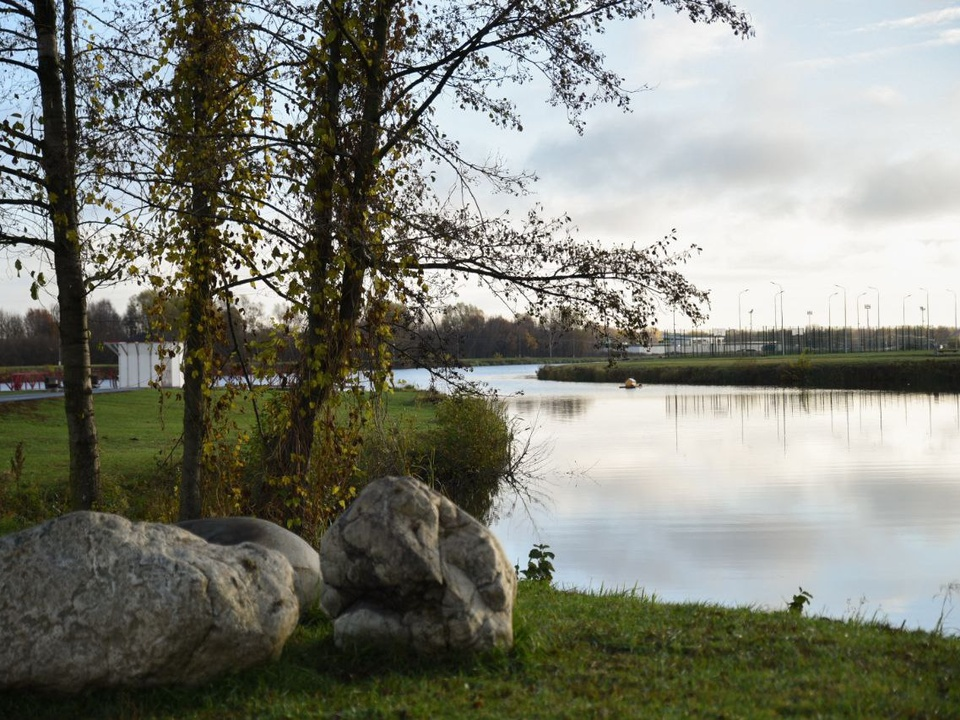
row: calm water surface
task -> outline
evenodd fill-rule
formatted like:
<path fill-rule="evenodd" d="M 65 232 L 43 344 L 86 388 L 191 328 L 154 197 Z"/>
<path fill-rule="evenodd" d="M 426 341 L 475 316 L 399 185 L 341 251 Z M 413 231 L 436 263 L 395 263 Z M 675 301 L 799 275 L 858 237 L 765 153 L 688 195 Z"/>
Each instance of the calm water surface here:
<path fill-rule="evenodd" d="M 511 558 L 523 564 L 533 542 L 547 543 L 556 554 L 557 583 L 584 588 L 640 588 L 668 601 L 696 600 L 780 609 L 801 586 L 813 594 L 812 611 L 835 617 L 863 616 L 932 630 L 943 613 L 946 631 L 960 632 L 960 590 L 947 592 L 948 584 L 960 581 L 960 396 L 887 393 L 661 385 L 628 392 L 613 385 L 536 381 L 535 366 L 480 368 L 471 375 L 510 395 L 511 410 L 533 429 L 533 442 L 547 452 L 541 489 L 547 502 L 502 518 L 493 526 Z M 406 370 L 397 376 L 425 387 L 425 375 Z"/>

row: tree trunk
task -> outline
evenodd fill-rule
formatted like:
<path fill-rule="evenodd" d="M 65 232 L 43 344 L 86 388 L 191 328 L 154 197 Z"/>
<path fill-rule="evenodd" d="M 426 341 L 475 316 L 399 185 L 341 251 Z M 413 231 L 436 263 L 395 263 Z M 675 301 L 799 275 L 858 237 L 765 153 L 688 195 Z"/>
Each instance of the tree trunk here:
<path fill-rule="evenodd" d="M 209 287 L 203 290 L 192 290 L 187 295 L 187 326 L 185 342 L 185 351 L 183 397 L 184 401 L 183 428 L 183 451 L 179 511 L 179 520 L 201 518 L 203 508 L 202 496 L 204 459 L 204 444 L 209 435 L 208 388 L 208 369 L 209 341 L 204 330 L 210 319 L 205 312 L 205 293 L 209 293 Z"/>
<path fill-rule="evenodd" d="M 85 282 L 78 227 L 75 160 L 76 156 L 76 118 L 67 112 L 67 108 L 75 109 L 75 83 L 71 42 L 65 43 L 66 52 L 62 63 L 58 53 L 57 10 L 54 0 L 34 0 L 35 31 L 38 51 L 37 72 L 42 102 L 44 135 L 42 155 L 54 236 L 54 263 L 60 309 L 60 339 L 70 453 L 70 504 L 73 509 L 92 509 L 99 503 L 101 494 L 99 449 L 93 406 Z M 64 38 L 71 38 L 73 27 L 73 0 L 64 0 Z"/>
<path fill-rule="evenodd" d="M 290 411 L 291 422 L 280 444 L 278 460 L 282 475 L 304 478 L 310 466 L 318 410 L 328 404 L 349 373 L 357 369 L 354 360 L 355 334 L 363 312 L 364 282 L 375 254 L 370 243 L 377 231 L 369 226 L 368 214 L 378 163 L 378 136 L 382 130 L 380 120 L 386 84 L 385 75 L 386 44 L 393 2 L 376 3 L 371 25 L 370 51 L 363 66 L 363 108 L 359 130 L 353 142 L 335 143 L 326 150 L 334 157 L 336 148 L 351 147 L 351 181 L 347 189 L 333 162 L 324 162 L 322 156 L 316 160 L 311 189 L 314 195 L 314 232 L 310 247 L 316 258 L 310 271 L 310 294 L 307 312 L 307 330 L 297 382 L 291 390 Z M 344 33 L 338 32 L 329 51 L 323 96 L 319 97 L 319 117 L 328 138 L 337 138 L 342 129 L 337 123 L 341 105 L 341 55 L 338 43 L 344 42 Z M 330 292 L 330 269 L 334 264 L 334 235 L 339 236 L 343 267 L 338 277 L 335 292 Z M 339 212 L 334 213 L 334 199 L 345 194 Z M 340 215 L 335 228 L 334 215 Z"/>
<path fill-rule="evenodd" d="M 209 387 L 212 352 L 213 293 L 214 257 L 218 240 L 217 221 L 213 214 L 213 204 L 220 185 L 216 139 L 210 136 L 214 111 L 221 100 L 213 86 L 218 81 L 208 75 L 203 63 L 213 39 L 210 35 L 211 13 L 216 13 L 205 0 L 194 0 L 188 7 L 192 9 L 191 52 L 183 61 L 193 76 L 189 97 L 194 143 L 194 157 L 184 161 L 195 170 L 187 180 L 190 184 L 190 201 L 187 237 L 189 249 L 185 262 L 187 284 L 184 377 L 183 454 L 182 458 L 179 515 L 180 521 L 202 517 L 204 479 L 206 458 L 204 448 L 210 437 L 209 416 Z"/>

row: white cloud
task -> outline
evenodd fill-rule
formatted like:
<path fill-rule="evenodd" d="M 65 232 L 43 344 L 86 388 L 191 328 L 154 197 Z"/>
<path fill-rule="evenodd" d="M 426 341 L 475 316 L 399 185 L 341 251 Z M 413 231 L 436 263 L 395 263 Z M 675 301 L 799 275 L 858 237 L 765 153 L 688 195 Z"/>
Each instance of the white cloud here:
<path fill-rule="evenodd" d="M 951 7 L 893 20 L 883 21 L 866 26 L 863 30 L 874 30 L 929 27 L 960 20 L 960 7 Z"/>
<path fill-rule="evenodd" d="M 904 101 L 902 94 L 896 89 L 888 85 L 875 85 L 868 88 L 861 94 L 861 98 L 869 104 L 884 107 L 894 107 L 901 106 Z"/>
<path fill-rule="evenodd" d="M 960 44 L 960 29 L 956 28 L 951 29 L 940 32 L 938 36 L 934 40 L 930 41 L 930 45 L 953 45 Z"/>

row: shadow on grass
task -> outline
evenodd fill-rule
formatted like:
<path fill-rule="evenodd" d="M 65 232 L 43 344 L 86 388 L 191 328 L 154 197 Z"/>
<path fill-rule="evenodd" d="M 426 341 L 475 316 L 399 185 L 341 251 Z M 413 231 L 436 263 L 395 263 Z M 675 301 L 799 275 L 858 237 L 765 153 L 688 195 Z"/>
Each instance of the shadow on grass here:
<path fill-rule="evenodd" d="M 280 659 L 225 676 L 199 687 L 162 687 L 138 690 L 124 689 L 96 689 L 74 696 L 67 696 L 27 690 L 0 691 L 0 718 L 12 720 L 39 720 L 71 718 L 107 719 L 190 718 L 344 717 L 339 712 L 329 715 L 322 710 L 329 703 L 342 706 L 345 689 L 359 697 L 377 693 L 378 688 L 394 688 L 383 692 L 403 693 L 413 685 L 430 685 L 452 681 L 463 675 L 474 676 L 508 671 L 516 661 L 513 652 L 491 652 L 469 656 L 451 654 L 423 657 L 399 648 L 391 650 L 366 648 L 342 649 L 335 648 L 331 622 L 319 612 L 304 619 L 288 642 Z M 385 715 L 374 708 L 357 715 L 361 717 L 396 717 L 396 713 Z"/>

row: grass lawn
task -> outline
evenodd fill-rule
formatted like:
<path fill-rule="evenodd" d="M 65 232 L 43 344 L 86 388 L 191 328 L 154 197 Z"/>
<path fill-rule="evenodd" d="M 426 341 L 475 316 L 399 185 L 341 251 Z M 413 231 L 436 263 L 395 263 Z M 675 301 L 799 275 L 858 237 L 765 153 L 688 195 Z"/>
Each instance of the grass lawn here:
<path fill-rule="evenodd" d="M 76 698 L 57 698 L 17 692 L 0 693 L 0 717 L 36 720 L 70 718 L 269 719 L 346 718 L 771 718 L 794 717 L 859 718 L 960 717 L 960 640 L 922 632 L 896 630 L 868 623 L 808 618 L 786 612 L 762 612 L 697 604 L 667 604 L 630 594 L 587 595 L 556 590 L 543 583 L 521 582 L 515 618 L 516 646 L 512 651 L 470 659 L 445 658 L 429 661 L 391 653 L 338 651 L 333 645 L 330 623 L 318 615 L 299 627 L 279 661 L 227 677 L 201 688 L 96 692 Z"/>
<path fill-rule="evenodd" d="M 95 394 L 95 413 L 100 442 L 105 509 L 136 519 L 173 519 L 156 516 L 158 508 L 171 507 L 181 454 L 182 400 L 173 392 L 144 389 Z M 43 518 L 63 511 L 66 504 L 69 470 L 69 456 L 63 399 L 38 390 L 33 399 L 0 403 L 0 534 L 24 526 L 4 505 L 4 483 L 8 489 L 17 482 L 11 471 L 17 460 L 20 445 L 19 486 L 34 498 Z M 433 404 L 424 401 L 426 394 L 410 390 L 400 390 L 388 395 L 385 402 L 387 414 L 391 421 L 405 425 L 422 426 L 434 418 Z M 242 399 L 231 408 L 231 416 L 240 430 L 252 431 L 256 422 L 251 401 Z"/>
<path fill-rule="evenodd" d="M 397 718 L 779 718 L 783 717 L 888 718 L 960 717 L 960 638 L 892 628 L 855 617 L 846 621 L 804 617 L 796 613 L 723 608 L 699 603 L 667 604 L 637 593 L 582 594 L 521 581 L 515 616 L 516 645 L 513 650 L 474 658 L 422 659 L 395 653 L 336 650 L 329 621 L 317 612 L 296 630 L 279 661 L 222 678 L 204 687 L 98 691 L 67 699 L 13 690 L 0 693 L 0 719 L 119 718 L 195 719 L 248 718 Z M 180 403 L 171 395 L 160 407 L 155 390 L 97 395 L 96 410 L 103 446 L 104 476 L 109 482 L 136 490 L 140 478 L 170 467 L 164 459 L 178 453 Z M 0 405 L 0 471 L 23 441 L 22 483 L 65 488 L 67 462 L 62 400 L 49 398 Z M 389 416 L 402 422 L 428 423 L 433 411 L 419 394 L 402 392 L 388 398 Z M 241 424 L 253 424 L 248 407 L 236 407 Z"/>

